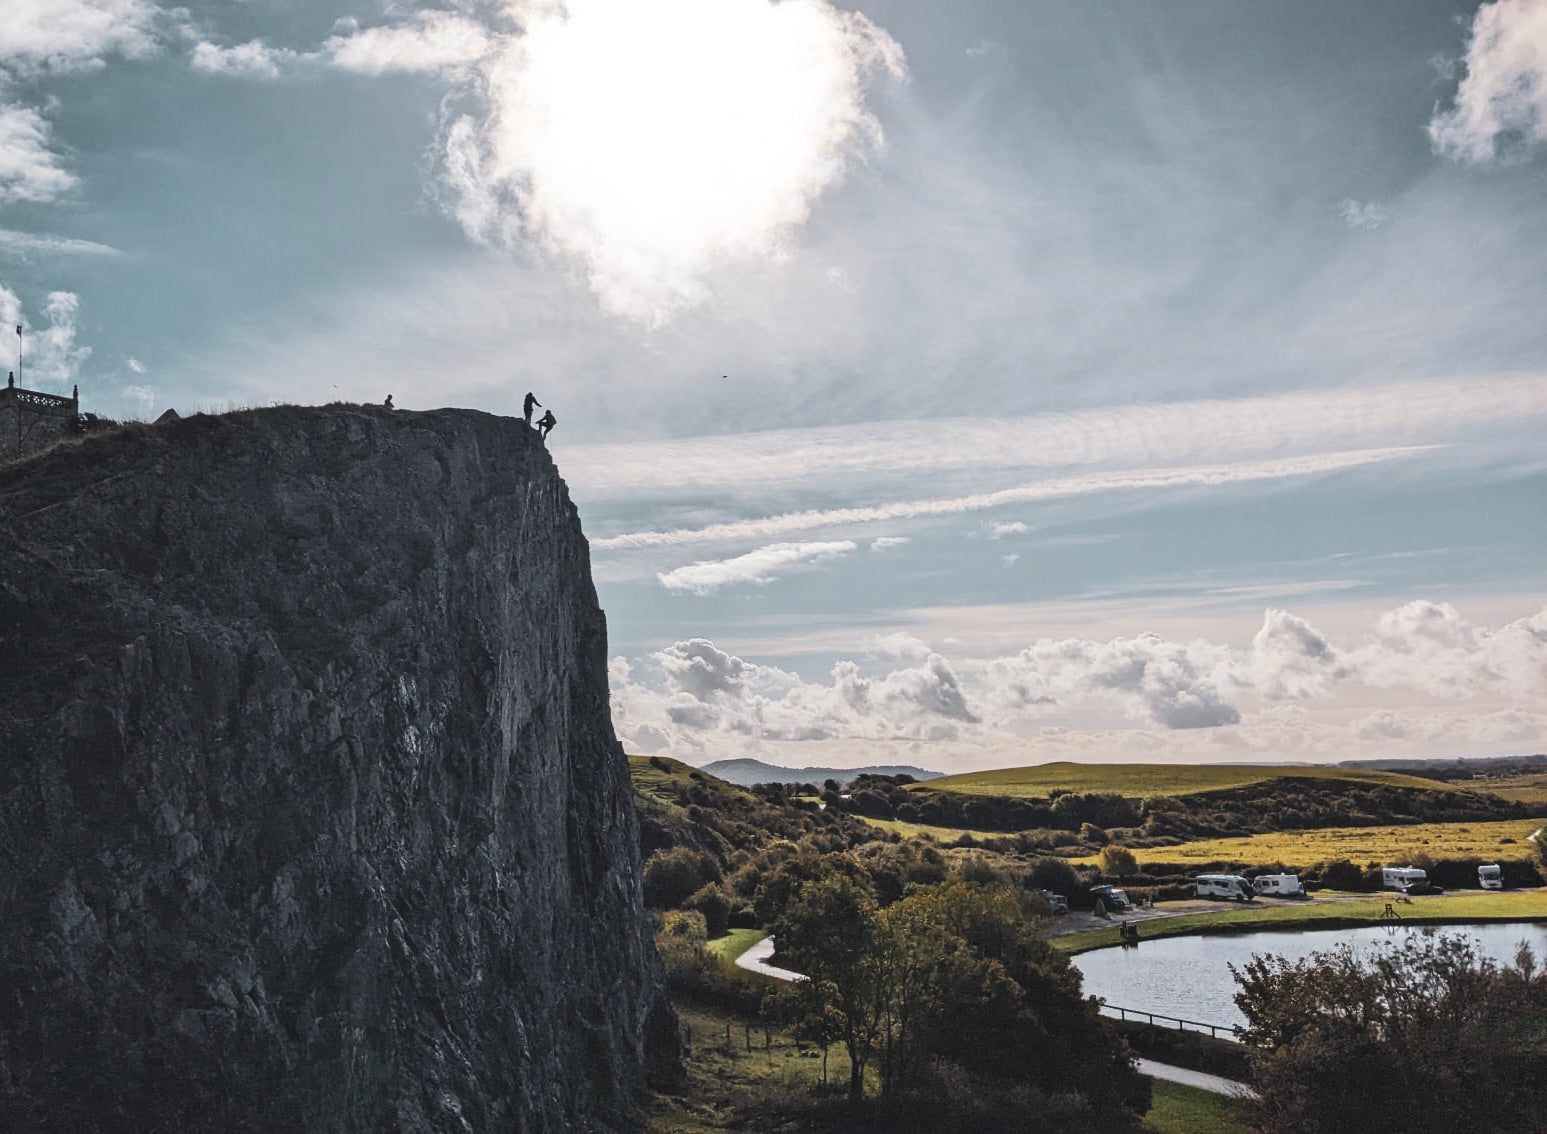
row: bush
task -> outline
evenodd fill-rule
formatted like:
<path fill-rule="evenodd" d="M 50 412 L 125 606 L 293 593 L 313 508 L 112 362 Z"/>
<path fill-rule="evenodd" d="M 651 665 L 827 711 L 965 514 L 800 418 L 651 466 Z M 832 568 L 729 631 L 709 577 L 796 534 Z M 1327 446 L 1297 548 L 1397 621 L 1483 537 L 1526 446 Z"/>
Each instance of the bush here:
<path fill-rule="evenodd" d="M 676 847 L 655 852 L 646 862 L 643 869 L 644 896 L 646 905 L 654 909 L 679 909 L 691 895 L 710 882 L 718 882 L 721 876 L 718 866 L 709 854 L 686 847 Z"/>
<path fill-rule="evenodd" d="M 690 896 L 685 904 L 687 908 L 700 914 L 704 920 L 707 937 L 712 938 L 722 936 L 729 927 L 730 916 L 733 906 L 732 899 L 723 886 L 711 883 L 704 886 Z"/>

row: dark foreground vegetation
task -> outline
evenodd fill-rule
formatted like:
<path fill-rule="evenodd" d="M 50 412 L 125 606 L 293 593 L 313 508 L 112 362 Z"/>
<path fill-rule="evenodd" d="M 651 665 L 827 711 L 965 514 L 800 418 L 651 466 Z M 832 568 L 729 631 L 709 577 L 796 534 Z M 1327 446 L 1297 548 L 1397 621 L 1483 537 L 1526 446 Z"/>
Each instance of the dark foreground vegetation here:
<path fill-rule="evenodd" d="M 1524 946 L 1513 964 L 1502 966 L 1478 957 L 1463 937 L 1435 934 L 1411 934 L 1400 944 L 1370 958 L 1345 948 L 1292 962 L 1280 957 L 1258 957 L 1237 973 L 1237 1002 L 1250 1022 L 1244 1038 L 1259 1100 L 1249 1105 L 1249 1122 L 1265 1134 L 1360 1134 L 1371 1131 L 1401 1131 L 1407 1134 L 1502 1134 L 1547 1129 L 1547 974 Z"/>

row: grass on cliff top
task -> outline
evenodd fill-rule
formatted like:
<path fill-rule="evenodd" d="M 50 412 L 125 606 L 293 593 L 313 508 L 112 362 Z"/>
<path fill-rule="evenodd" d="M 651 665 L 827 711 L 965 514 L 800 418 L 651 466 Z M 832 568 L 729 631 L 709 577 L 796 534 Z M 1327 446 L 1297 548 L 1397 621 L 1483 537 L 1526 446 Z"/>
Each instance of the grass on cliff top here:
<path fill-rule="evenodd" d="M 1019 768 L 1001 769 L 942 777 L 917 786 L 914 790 L 936 790 L 962 793 L 1022 797 L 1043 797 L 1054 791 L 1085 793 L 1113 793 L 1133 798 L 1182 795 L 1243 787 L 1285 777 L 1323 779 L 1445 791 L 1455 790 L 1450 784 L 1410 775 L 1373 770 L 1319 766 L 1253 765 L 1087 764 L 1060 762 Z"/>
<path fill-rule="evenodd" d="M 1393 892 L 1354 896 L 1322 891 L 1307 901 L 1283 902 L 1261 901 L 1248 905 L 1233 905 L 1220 909 L 1143 920 L 1139 925 L 1141 940 L 1211 932 L 1246 932 L 1259 930 L 1383 924 L 1385 907 L 1389 902 L 1404 923 L 1424 924 L 1547 921 L 1547 890 L 1455 893 L 1399 900 Z M 1116 918 L 1110 926 L 1051 937 L 1052 945 L 1071 954 L 1119 944 Z M 1158 909 L 1165 911 L 1169 903 L 1160 903 Z"/>
<path fill-rule="evenodd" d="M 1130 848 L 1141 867 L 1155 862 L 1202 866 L 1213 863 L 1237 863 L 1252 867 L 1281 863 L 1304 869 L 1315 863 L 1346 859 L 1356 864 L 1398 865 L 1421 853 L 1433 858 L 1527 859 L 1536 857 L 1535 845 L 1526 838 L 1543 825 L 1543 819 L 1326 828 L 1196 840 L 1172 846 Z M 1071 860 L 1082 863 L 1097 863 L 1099 854 Z"/>
<path fill-rule="evenodd" d="M 741 795 L 749 794 L 743 789 L 672 758 L 636 756 L 627 756 L 632 785 L 635 791 L 659 803 L 670 804 L 675 802 L 675 789 L 694 783 L 702 784 L 708 790 L 729 792 Z"/>

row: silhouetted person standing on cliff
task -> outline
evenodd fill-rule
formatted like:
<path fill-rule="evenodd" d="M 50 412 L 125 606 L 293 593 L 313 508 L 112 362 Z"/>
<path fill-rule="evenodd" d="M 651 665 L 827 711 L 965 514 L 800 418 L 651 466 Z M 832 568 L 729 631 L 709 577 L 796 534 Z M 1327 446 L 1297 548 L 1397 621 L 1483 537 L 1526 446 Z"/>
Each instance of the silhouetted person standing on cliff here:
<path fill-rule="evenodd" d="M 541 405 L 532 393 L 528 392 L 525 396 L 524 403 L 524 420 L 526 425 L 530 427 L 532 424 L 532 415 L 534 407 L 540 407 Z"/>
<path fill-rule="evenodd" d="M 539 420 L 537 424 L 542 436 L 544 441 L 556 423 L 556 419 L 550 410 L 545 410 L 544 415 Z"/>

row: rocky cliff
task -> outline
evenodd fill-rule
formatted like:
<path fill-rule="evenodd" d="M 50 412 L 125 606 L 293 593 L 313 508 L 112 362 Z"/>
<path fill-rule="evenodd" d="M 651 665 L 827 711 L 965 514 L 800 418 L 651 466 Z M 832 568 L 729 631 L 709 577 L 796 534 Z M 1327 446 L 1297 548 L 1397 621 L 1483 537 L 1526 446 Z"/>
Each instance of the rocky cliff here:
<path fill-rule="evenodd" d="M 628 1130 L 646 1076 L 673 1072 L 676 1032 L 645 921 L 627 767 L 608 720 L 604 622 L 590 578 L 588 549 L 564 485 L 536 434 L 516 421 L 461 410 L 420 413 L 340 406 L 204 416 L 87 439 L 0 472 L 0 1130 L 100 1131 Z"/>

